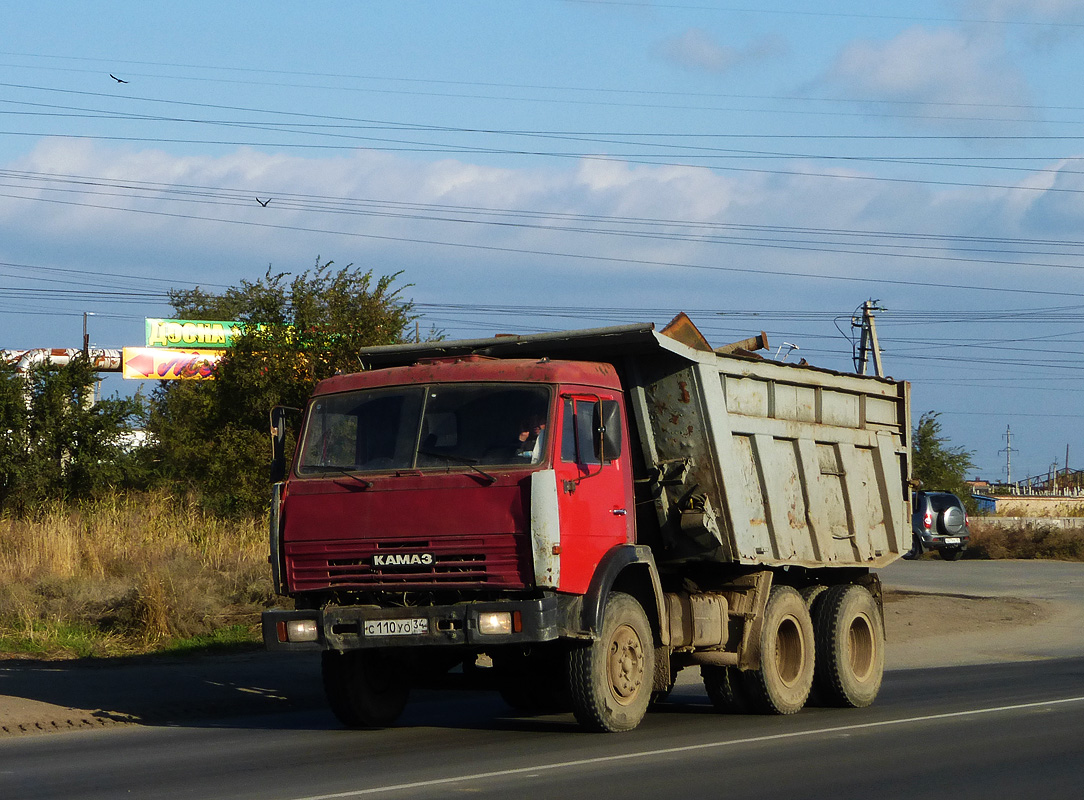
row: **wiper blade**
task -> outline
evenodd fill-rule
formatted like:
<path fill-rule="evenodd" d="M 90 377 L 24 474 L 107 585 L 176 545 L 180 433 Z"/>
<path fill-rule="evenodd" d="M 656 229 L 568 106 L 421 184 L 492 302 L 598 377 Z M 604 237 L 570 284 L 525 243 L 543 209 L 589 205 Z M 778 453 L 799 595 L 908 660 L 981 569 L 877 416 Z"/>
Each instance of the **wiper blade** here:
<path fill-rule="evenodd" d="M 487 479 L 491 485 L 497 481 L 496 477 L 478 467 L 474 459 L 449 454 L 423 450 L 418 450 L 419 454 L 433 457 L 449 461 L 453 461 L 464 464 Z"/>
<path fill-rule="evenodd" d="M 333 471 L 350 478 L 356 481 L 367 489 L 372 487 L 373 483 L 357 475 L 355 470 L 351 470 L 344 467 L 339 467 L 327 466 L 326 469 Z"/>

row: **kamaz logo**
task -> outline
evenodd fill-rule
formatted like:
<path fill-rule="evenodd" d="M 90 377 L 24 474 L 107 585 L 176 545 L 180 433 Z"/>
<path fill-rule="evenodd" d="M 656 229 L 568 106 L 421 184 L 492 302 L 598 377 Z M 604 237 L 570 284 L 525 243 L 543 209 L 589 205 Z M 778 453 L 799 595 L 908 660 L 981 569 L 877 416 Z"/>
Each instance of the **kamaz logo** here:
<path fill-rule="evenodd" d="M 409 566 L 428 566 L 434 564 L 434 555 L 427 553 L 416 553 L 412 554 L 377 554 L 372 557 L 372 567 Z"/>

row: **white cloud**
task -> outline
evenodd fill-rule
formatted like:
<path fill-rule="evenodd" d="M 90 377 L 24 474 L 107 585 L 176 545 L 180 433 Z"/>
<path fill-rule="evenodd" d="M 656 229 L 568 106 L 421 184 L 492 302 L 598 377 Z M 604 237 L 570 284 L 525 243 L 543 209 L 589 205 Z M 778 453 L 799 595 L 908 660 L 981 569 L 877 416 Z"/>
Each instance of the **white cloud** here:
<path fill-rule="evenodd" d="M 785 51 L 785 45 L 778 37 L 766 37 L 740 48 L 719 44 L 709 33 L 699 28 L 689 28 L 680 34 L 665 40 L 659 45 L 659 51 L 664 58 L 687 69 L 717 73 L 725 73 L 740 65 L 776 56 Z"/>
<path fill-rule="evenodd" d="M 573 167 L 505 168 L 446 160 L 428 163 L 365 150 L 340 158 L 312 158 L 239 150 L 217 156 L 183 157 L 152 150 L 128 151 L 68 140 L 46 141 L 13 169 L 239 190 L 235 201 L 197 197 L 186 203 L 161 191 L 145 197 L 96 195 L 104 188 L 87 186 L 82 193 L 53 195 L 36 188 L 19 194 L 59 198 L 75 206 L 0 197 L 0 261 L 169 277 L 177 283 L 230 284 L 258 277 L 267 268 L 295 271 L 309 267 L 316 256 L 372 267 L 379 275 L 404 270 L 402 280 L 415 285 L 406 295 L 425 302 L 563 305 L 703 307 L 714 302 L 739 307 L 838 306 L 840 296 L 860 298 L 867 285 L 816 282 L 778 274 L 787 272 L 944 280 L 944 263 L 835 253 L 834 236 L 815 237 L 785 228 L 859 229 L 1009 235 L 1027 225 L 1034 209 L 1010 203 L 1012 192 L 979 188 L 937 188 L 854 179 L 869 172 L 836 170 L 835 180 L 806 174 L 827 172 L 818 164 L 789 163 L 785 174 L 716 172 L 688 167 L 633 165 L 614 160 L 583 159 Z M 507 215 L 496 220 L 477 209 L 553 211 L 546 219 Z M 477 211 L 458 215 L 431 206 L 412 213 L 391 203 L 455 205 Z M 625 231 L 635 236 L 601 235 L 568 230 L 601 227 L 592 214 L 608 219 L 607 231 Z M 953 279 L 963 283 L 988 266 L 955 265 Z M 27 332 L 25 341 L 5 341 L 5 346 L 41 346 L 47 335 Z M 332 214 L 336 198 L 374 203 Z M 696 227 L 696 223 L 761 226 L 760 230 Z M 500 224 L 451 223 L 434 219 L 451 216 Z M 305 196 L 324 199 L 323 210 L 290 198 Z M 644 220 L 681 220 L 691 224 L 648 223 Z M 130 343 L 139 330 L 112 339 Z M 155 316 L 167 311 L 140 309 L 134 313 Z M 254 197 L 271 198 L 265 209 Z"/>
<path fill-rule="evenodd" d="M 971 35 L 957 30 L 912 27 L 889 41 L 860 40 L 853 43 L 841 52 L 823 80 L 856 100 L 887 101 L 908 104 L 895 113 L 911 113 L 929 123 L 952 128 L 966 127 L 970 121 L 986 121 L 992 118 L 1009 121 L 1029 118 L 1029 93 L 1025 81 L 1010 59 L 1001 37 L 985 35 Z"/>
<path fill-rule="evenodd" d="M 1080 173 L 1078 159 L 1067 159 L 1049 167 L 1051 171 L 1037 176 L 1030 183 L 1039 190 L 1028 194 L 1024 203 L 1020 203 L 1021 216 L 1028 229 L 1037 235 L 1057 237 L 1079 238 L 1080 222 L 1084 215 L 1084 177 Z"/>

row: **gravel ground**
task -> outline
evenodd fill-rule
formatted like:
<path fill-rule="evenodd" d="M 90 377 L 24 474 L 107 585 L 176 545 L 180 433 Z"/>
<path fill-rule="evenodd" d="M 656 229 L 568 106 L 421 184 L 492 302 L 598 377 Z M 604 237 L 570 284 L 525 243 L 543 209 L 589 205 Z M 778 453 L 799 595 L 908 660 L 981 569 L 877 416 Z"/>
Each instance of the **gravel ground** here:
<path fill-rule="evenodd" d="M 124 724 L 178 725 L 187 720 L 275 712 L 323 705 L 318 658 L 311 655 L 273 655 L 258 650 L 247 654 L 163 659 L 78 661 L 68 662 L 0 659 L 0 737 L 48 733 Z M 886 592 L 885 613 L 887 646 L 886 661 L 892 669 L 917 668 L 1045 657 L 1044 647 L 1051 646 L 1071 628 L 1079 640 L 1084 623 L 1079 606 L 1004 597 L 966 597 L 891 591 Z M 694 669 L 682 672 L 682 683 L 699 680 Z"/>

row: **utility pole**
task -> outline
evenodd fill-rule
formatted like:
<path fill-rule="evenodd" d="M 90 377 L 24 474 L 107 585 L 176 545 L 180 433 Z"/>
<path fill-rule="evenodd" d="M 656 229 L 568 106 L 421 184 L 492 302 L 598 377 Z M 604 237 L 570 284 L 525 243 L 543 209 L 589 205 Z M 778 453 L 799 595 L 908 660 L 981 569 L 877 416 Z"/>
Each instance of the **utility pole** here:
<path fill-rule="evenodd" d="M 881 354 L 876 331 L 874 312 L 885 310 L 879 305 L 879 301 L 867 300 L 862 304 L 862 316 L 860 322 L 856 317 L 852 317 L 852 328 L 861 327 L 861 337 L 856 368 L 857 374 L 866 375 L 871 354 L 874 367 L 874 374 L 878 377 L 884 377 Z"/>
<path fill-rule="evenodd" d="M 83 311 L 83 327 L 82 350 L 84 359 L 89 360 L 89 348 L 88 319 L 90 312 Z"/>
<path fill-rule="evenodd" d="M 83 320 L 82 356 L 87 363 L 90 364 L 90 345 L 88 327 L 88 317 L 95 313 L 83 311 Z M 83 404 L 85 408 L 90 408 L 97 402 L 101 383 L 100 379 L 96 381 L 94 386 L 90 388 L 87 394 L 83 399 Z"/>
<path fill-rule="evenodd" d="M 1007 430 L 1003 437 L 1007 442 L 1007 447 L 999 451 L 999 453 L 1006 453 L 1006 464 L 1007 484 L 1012 484 L 1011 469 L 1011 453 L 1013 450 L 1011 443 L 1012 436 L 1011 431 L 1011 426 L 1007 425 Z"/>

